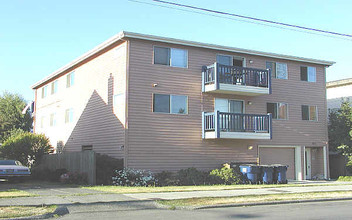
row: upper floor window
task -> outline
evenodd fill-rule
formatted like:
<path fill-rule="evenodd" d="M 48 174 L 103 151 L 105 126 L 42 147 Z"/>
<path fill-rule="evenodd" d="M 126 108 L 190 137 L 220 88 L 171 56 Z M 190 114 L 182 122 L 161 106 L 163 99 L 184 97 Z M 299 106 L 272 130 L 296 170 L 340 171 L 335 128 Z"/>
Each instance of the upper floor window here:
<path fill-rule="evenodd" d="M 51 127 L 56 126 L 56 115 L 57 114 L 53 113 L 50 115 L 50 125 Z"/>
<path fill-rule="evenodd" d="M 53 94 L 57 93 L 58 85 L 58 80 L 54 81 L 51 85 L 51 94 Z"/>
<path fill-rule="evenodd" d="M 316 82 L 316 68 L 314 67 L 301 66 L 300 68 L 301 80 L 301 81 Z"/>
<path fill-rule="evenodd" d="M 188 51 L 184 49 L 171 48 L 154 46 L 154 64 L 168 65 L 169 66 L 187 68 L 188 64 Z"/>
<path fill-rule="evenodd" d="M 288 79 L 288 70 L 287 65 L 286 63 L 282 63 L 276 62 L 267 61 L 266 64 L 266 69 L 270 69 L 271 70 L 271 74 L 273 78 L 284 79 Z"/>
<path fill-rule="evenodd" d="M 42 88 L 42 98 L 45 98 L 47 95 L 48 86 L 47 85 L 43 87 Z"/>
<path fill-rule="evenodd" d="M 73 122 L 73 115 L 74 113 L 72 108 L 68 109 L 66 109 L 65 114 L 65 123 L 69 123 Z"/>
<path fill-rule="evenodd" d="M 74 85 L 74 72 L 69 73 L 66 77 L 67 77 L 66 80 L 66 87 L 68 88 Z"/>
<path fill-rule="evenodd" d="M 187 96 L 179 95 L 172 95 L 158 94 L 154 94 L 153 99 L 153 112 L 158 112 L 176 114 L 188 114 L 188 98 Z"/>
<path fill-rule="evenodd" d="M 271 113 L 273 119 L 282 119 L 286 120 L 287 118 L 287 104 L 285 103 L 267 103 L 267 113 Z"/>
<path fill-rule="evenodd" d="M 45 121 L 45 117 L 43 116 L 42 115 L 40 122 L 40 127 L 43 128 L 44 128 Z"/>
<path fill-rule="evenodd" d="M 301 107 L 302 109 L 302 120 L 317 121 L 317 106 L 302 105 Z"/>

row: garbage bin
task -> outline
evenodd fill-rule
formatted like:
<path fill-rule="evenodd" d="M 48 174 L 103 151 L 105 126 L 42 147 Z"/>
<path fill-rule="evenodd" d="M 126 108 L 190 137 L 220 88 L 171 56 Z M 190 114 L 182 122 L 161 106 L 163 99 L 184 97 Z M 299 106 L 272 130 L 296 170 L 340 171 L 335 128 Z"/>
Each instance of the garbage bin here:
<path fill-rule="evenodd" d="M 240 171 L 244 176 L 251 184 L 255 184 L 259 183 L 260 179 L 261 169 L 261 167 L 256 165 L 247 164 L 245 165 L 240 165 Z"/>
<path fill-rule="evenodd" d="M 275 183 L 282 184 L 287 184 L 286 172 L 287 172 L 288 165 L 274 164 L 276 165 L 272 165 L 274 168 L 273 182 Z"/>
<path fill-rule="evenodd" d="M 262 182 L 266 184 L 272 184 L 273 182 L 273 178 L 274 168 L 273 166 L 263 165 L 262 168 Z"/>

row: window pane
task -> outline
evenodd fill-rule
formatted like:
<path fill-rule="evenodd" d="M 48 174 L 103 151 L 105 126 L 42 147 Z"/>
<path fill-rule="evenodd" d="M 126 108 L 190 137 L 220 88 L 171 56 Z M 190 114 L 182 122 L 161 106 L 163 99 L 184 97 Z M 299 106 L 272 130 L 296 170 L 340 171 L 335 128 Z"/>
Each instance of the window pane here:
<path fill-rule="evenodd" d="M 51 94 L 55 94 L 57 91 L 58 85 L 58 81 L 54 81 L 52 84 L 51 90 Z"/>
<path fill-rule="evenodd" d="M 302 120 L 309 120 L 309 107 L 306 105 L 302 105 Z"/>
<path fill-rule="evenodd" d="M 287 64 L 285 63 L 276 63 L 276 74 L 277 78 L 282 79 L 287 79 L 288 77 L 287 68 Z"/>
<path fill-rule="evenodd" d="M 308 67 L 308 81 L 311 82 L 316 82 L 316 68 L 314 67 Z"/>
<path fill-rule="evenodd" d="M 307 67 L 300 66 L 302 67 L 300 67 L 301 81 L 308 81 Z"/>
<path fill-rule="evenodd" d="M 309 106 L 309 112 L 310 120 L 315 121 L 317 120 L 316 107 L 317 106 Z"/>
<path fill-rule="evenodd" d="M 182 67 L 186 68 L 187 66 L 187 50 L 179 49 L 172 48 L 171 51 L 171 66 L 178 67 Z"/>
<path fill-rule="evenodd" d="M 272 118 L 275 119 L 277 119 L 277 103 L 267 103 L 267 113 L 271 113 L 272 114 Z"/>
<path fill-rule="evenodd" d="M 180 114 L 188 114 L 187 101 L 187 96 L 171 95 L 171 113 Z"/>
<path fill-rule="evenodd" d="M 153 112 L 159 112 L 170 113 L 170 97 L 169 95 L 155 94 L 154 93 L 154 97 Z"/>
<path fill-rule="evenodd" d="M 267 61 L 266 64 L 266 69 L 270 69 L 272 77 L 275 78 L 276 78 L 276 66 L 275 62 L 271 62 Z"/>
<path fill-rule="evenodd" d="M 74 72 L 73 72 L 67 75 L 67 83 L 66 87 L 68 88 L 74 85 Z"/>
<path fill-rule="evenodd" d="M 170 49 L 168 48 L 158 47 L 154 47 L 154 64 L 170 65 Z"/>
<path fill-rule="evenodd" d="M 230 100 L 229 101 L 229 109 L 231 113 L 243 113 L 243 103 L 242 101 Z"/>
<path fill-rule="evenodd" d="M 217 63 L 224 65 L 232 66 L 232 58 L 231 56 L 221 55 L 217 55 Z"/>
<path fill-rule="evenodd" d="M 287 104 L 283 103 L 278 103 L 278 118 L 281 119 L 287 119 Z"/>

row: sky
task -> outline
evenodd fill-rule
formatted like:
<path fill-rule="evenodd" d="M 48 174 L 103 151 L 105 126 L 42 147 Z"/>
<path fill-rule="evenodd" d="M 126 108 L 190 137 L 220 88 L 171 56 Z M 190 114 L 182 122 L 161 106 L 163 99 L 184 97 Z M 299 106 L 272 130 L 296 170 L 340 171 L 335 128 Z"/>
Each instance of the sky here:
<path fill-rule="evenodd" d="M 81 0 L 42 1 L 38 0 L 0 0 L 0 94 L 5 91 L 22 95 L 28 101 L 34 99 L 34 92 L 30 89 L 32 85 L 122 30 L 140 33 L 149 34 L 228 46 L 332 61 L 337 63 L 331 67 L 327 68 L 327 81 L 352 77 L 352 73 L 350 65 L 352 58 L 352 38 L 339 38 L 285 29 L 254 23 L 241 19 L 229 19 L 223 16 L 219 17 L 151 5 L 156 4 L 149 0 L 136 0 L 140 2 L 125 0 L 101 0 L 97 1 Z M 288 1 L 270 0 L 266 1 L 242 0 L 179 0 L 169 0 L 175 2 L 232 13 L 337 32 L 352 34 L 352 10 L 352 0 L 302 0 Z"/>

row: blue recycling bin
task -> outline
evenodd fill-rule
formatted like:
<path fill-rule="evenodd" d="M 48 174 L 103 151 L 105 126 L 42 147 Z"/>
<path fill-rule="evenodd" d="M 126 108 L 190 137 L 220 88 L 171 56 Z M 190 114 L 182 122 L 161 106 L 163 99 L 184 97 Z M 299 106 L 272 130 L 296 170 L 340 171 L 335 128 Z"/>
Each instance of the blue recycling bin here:
<path fill-rule="evenodd" d="M 260 179 L 261 172 L 261 168 L 260 166 L 247 164 L 248 165 L 240 165 L 240 171 L 247 180 L 252 184 L 256 184 L 260 182 L 261 178 Z"/>
<path fill-rule="evenodd" d="M 273 166 L 263 165 L 262 168 L 262 182 L 266 184 L 272 184 L 273 182 L 274 167 Z"/>
<path fill-rule="evenodd" d="M 288 165 L 284 165 L 276 164 L 274 166 L 273 164 L 274 170 L 273 181 L 274 183 L 283 184 L 287 184 L 287 178 L 286 176 Z"/>

